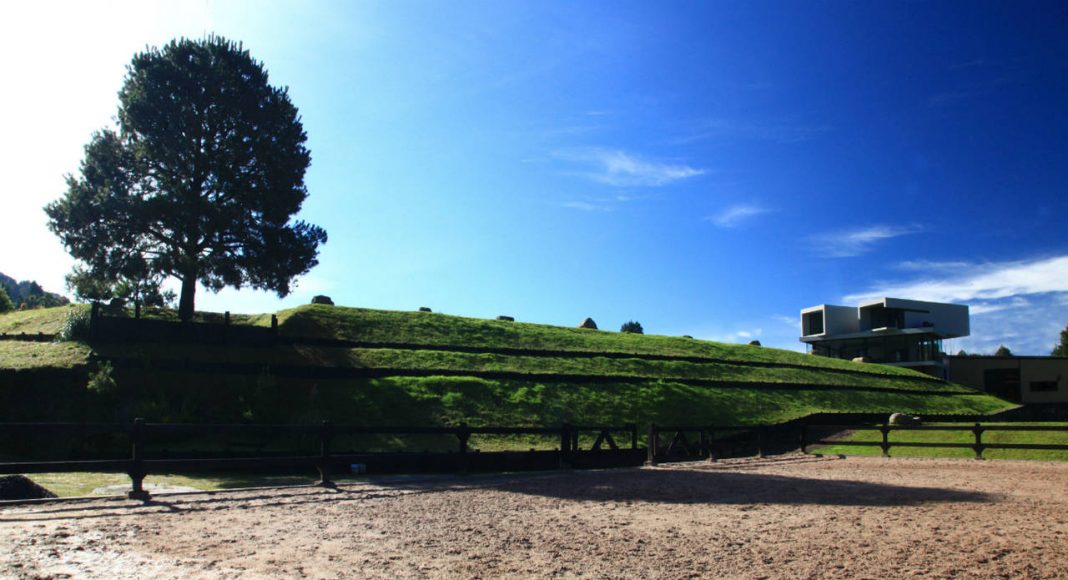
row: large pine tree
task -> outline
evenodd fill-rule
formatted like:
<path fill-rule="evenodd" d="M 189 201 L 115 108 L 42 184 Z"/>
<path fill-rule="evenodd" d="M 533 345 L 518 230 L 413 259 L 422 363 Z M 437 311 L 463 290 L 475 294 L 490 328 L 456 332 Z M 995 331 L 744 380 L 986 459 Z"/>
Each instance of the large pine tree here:
<path fill-rule="evenodd" d="M 285 88 L 271 87 L 266 70 L 239 44 L 214 36 L 201 40 L 183 39 L 134 55 L 121 90 L 117 128 L 98 131 L 86 147 L 79 175 L 69 177 L 66 195 L 46 207 L 51 230 L 59 236 L 73 256 L 85 263 L 82 271 L 106 284 L 151 285 L 161 277 L 173 277 L 181 281 L 179 313 L 183 321 L 192 318 L 197 282 L 214 291 L 245 286 L 288 294 L 293 280 L 316 266 L 318 247 L 328 239 L 323 228 L 292 219 L 308 195 L 303 178 L 311 161 L 302 124 Z"/>

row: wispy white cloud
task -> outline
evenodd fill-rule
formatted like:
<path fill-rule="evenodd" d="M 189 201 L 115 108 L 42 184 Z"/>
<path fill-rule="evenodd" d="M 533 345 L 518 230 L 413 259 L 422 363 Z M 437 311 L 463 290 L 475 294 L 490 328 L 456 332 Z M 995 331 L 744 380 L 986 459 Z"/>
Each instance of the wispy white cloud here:
<path fill-rule="evenodd" d="M 937 93 L 928 98 L 927 102 L 928 108 L 936 108 L 949 106 L 987 94 L 989 89 L 976 89 L 974 90 L 946 91 Z"/>
<path fill-rule="evenodd" d="M 1005 344 L 1018 354 L 1047 354 L 1068 321 L 1068 256 L 1055 256 L 1020 261 L 973 263 L 961 266 L 956 262 L 948 262 L 954 266 L 941 273 L 932 273 L 919 279 L 901 282 L 884 282 L 873 284 L 869 289 L 842 297 L 843 303 L 852 304 L 877 297 L 888 296 L 940 302 L 952 302 L 969 304 L 971 316 L 971 337 L 959 339 L 950 349 L 963 348 L 970 352 L 992 352 L 1000 344 Z"/>
<path fill-rule="evenodd" d="M 607 212 L 614 211 L 616 208 L 608 204 L 600 202 L 582 201 L 575 200 L 571 201 L 567 201 L 561 204 L 565 208 L 573 209 L 590 212 Z"/>
<path fill-rule="evenodd" d="M 763 328 L 757 326 L 756 328 L 739 330 L 730 332 L 714 334 L 698 335 L 698 338 L 726 343 L 747 343 L 752 340 L 759 338 L 764 334 Z"/>
<path fill-rule="evenodd" d="M 738 204 L 727 208 L 718 214 L 705 219 L 722 228 L 733 228 L 738 226 L 748 219 L 772 210 L 761 206 L 749 204 Z"/>
<path fill-rule="evenodd" d="M 959 83 L 956 87 L 936 92 L 927 99 L 928 108 L 950 107 L 964 101 L 987 98 L 1007 86 L 1015 85 L 1033 80 L 1035 74 L 1024 65 L 1024 59 L 1014 58 L 992 60 L 977 59 L 948 66 L 952 76 L 957 77 Z M 968 76 L 962 77 L 956 73 L 966 71 Z"/>
<path fill-rule="evenodd" d="M 896 268 L 907 271 L 936 272 L 944 273 L 949 272 L 959 272 L 973 267 L 973 263 L 962 261 L 942 261 L 920 260 L 907 260 L 897 264 Z"/>
<path fill-rule="evenodd" d="M 869 252 L 880 242 L 891 239 L 920 232 L 923 228 L 918 225 L 874 225 L 865 227 L 836 232 L 829 232 L 812 236 L 807 240 L 815 252 L 825 257 L 840 258 L 860 256 Z"/>
<path fill-rule="evenodd" d="M 728 343 L 743 344 L 757 339 L 766 347 L 804 352 L 804 347 L 799 341 L 799 318 L 782 315 L 769 315 L 750 320 L 741 321 L 725 326 L 720 321 L 703 323 L 698 321 L 693 321 L 687 325 L 665 333 L 671 335 L 690 335 L 700 339 Z"/>
<path fill-rule="evenodd" d="M 973 302 L 969 304 L 969 311 L 972 316 L 977 316 L 1005 310 L 1024 308 L 1032 306 L 1032 302 L 1021 296 L 1014 296 L 1011 300 L 993 301 Z"/>
<path fill-rule="evenodd" d="M 870 290 L 843 297 L 848 304 L 879 296 L 895 296 L 941 302 L 966 302 L 978 300 L 997 300 L 1015 296 L 1059 292 L 1068 292 L 1068 255 L 1025 261 L 974 264 L 968 271 L 948 276 L 932 276 L 924 279 L 902 283 L 882 283 L 874 285 Z"/>
<path fill-rule="evenodd" d="M 800 327 L 800 320 L 798 316 L 789 316 L 780 314 L 770 315 L 770 318 L 780 324 L 795 329 Z"/>
<path fill-rule="evenodd" d="M 1004 308 L 986 311 L 971 318 L 971 336 L 955 340 L 953 346 L 947 346 L 947 352 L 955 352 L 959 348 L 971 353 L 993 353 L 999 345 L 1005 344 L 1017 355 L 1048 355 L 1059 339 L 1059 333 L 1068 323 L 1068 304 L 1062 303 L 1062 298 L 1068 294 L 1029 295 L 1025 305 L 1010 299 Z"/>
<path fill-rule="evenodd" d="M 586 166 L 586 170 L 578 173 L 596 182 L 619 187 L 653 187 L 666 185 L 704 174 L 706 170 L 679 163 L 672 163 L 648 159 L 619 149 L 588 148 L 557 151 L 552 154 L 556 158 Z"/>
<path fill-rule="evenodd" d="M 637 195 L 625 193 L 621 193 L 617 195 L 599 196 L 585 196 L 578 199 L 567 200 L 560 204 L 563 207 L 582 211 L 593 212 L 612 212 L 618 210 L 626 204 L 637 201 L 649 199 L 652 196 L 644 195 Z"/>
<path fill-rule="evenodd" d="M 754 141 L 764 141 L 787 144 L 803 142 L 817 138 L 829 131 L 829 127 L 822 125 L 812 125 L 793 123 L 755 123 L 718 118 L 720 119 L 707 119 L 694 123 L 679 137 L 671 142 L 678 144 L 682 144 L 711 139 L 740 139 Z"/>

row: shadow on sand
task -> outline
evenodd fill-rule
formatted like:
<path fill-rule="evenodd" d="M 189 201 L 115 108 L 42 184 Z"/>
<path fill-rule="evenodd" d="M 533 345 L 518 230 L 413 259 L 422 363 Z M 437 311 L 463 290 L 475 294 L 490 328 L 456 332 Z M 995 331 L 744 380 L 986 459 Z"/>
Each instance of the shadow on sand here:
<path fill-rule="evenodd" d="M 970 503 L 995 501 L 996 497 L 985 493 L 946 488 L 892 485 L 862 481 L 792 476 L 751 472 L 761 464 L 749 464 L 709 466 L 705 464 L 667 468 L 553 472 L 384 479 L 326 489 L 312 487 L 249 491 L 233 490 L 175 496 L 160 495 L 145 503 L 115 498 L 68 504 L 52 503 L 14 511 L 0 511 L 0 522 L 60 520 L 191 513 L 220 509 L 251 509 L 331 502 L 365 502 L 416 494 L 447 492 L 469 493 L 487 489 L 580 502 L 642 502 L 646 503 L 743 505 L 756 504 L 856 506 L 909 506 L 947 502 Z M 804 463 L 818 459 L 798 459 L 789 463 Z"/>
<path fill-rule="evenodd" d="M 979 492 L 937 487 L 904 486 L 852 480 L 811 478 L 752 472 L 747 468 L 726 467 L 713 469 L 643 469 L 574 473 L 567 477 L 515 482 L 500 488 L 507 491 L 577 501 L 602 502 L 638 502 L 680 504 L 722 504 L 727 505 L 750 504 L 868 506 L 910 506 L 931 503 L 956 502 L 970 503 L 994 501 L 996 497 Z"/>

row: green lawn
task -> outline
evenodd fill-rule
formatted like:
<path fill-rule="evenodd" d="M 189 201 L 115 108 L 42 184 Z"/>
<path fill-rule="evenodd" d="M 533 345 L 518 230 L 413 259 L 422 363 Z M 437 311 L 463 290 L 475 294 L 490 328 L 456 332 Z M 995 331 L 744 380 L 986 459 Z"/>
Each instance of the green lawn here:
<path fill-rule="evenodd" d="M 85 363 L 90 352 L 88 347 L 80 343 L 71 342 L 53 343 L 45 343 L 14 341 L 0 341 L 0 369 L 11 369 L 20 370 L 47 367 L 53 368 L 68 369 Z"/>
<path fill-rule="evenodd" d="M 47 334 L 58 334 L 62 329 L 69 313 L 73 310 L 89 309 L 88 305 L 65 306 L 17 311 L 0 314 L 0 333 L 13 334 L 23 333 L 30 334 L 42 333 Z"/>
<path fill-rule="evenodd" d="M 892 447 L 894 442 L 955 443 L 974 444 L 974 435 L 969 431 L 891 431 L 889 435 L 890 456 L 897 457 L 975 458 L 972 449 Z M 1001 425 L 1050 425 L 1063 427 L 1064 431 L 1057 432 L 1007 431 L 984 431 L 982 438 L 983 444 L 1043 444 L 1068 445 L 1068 423 L 991 423 L 982 425 L 989 427 Z M 876 431 L 856 431 L 845 433 L 841 438 L 842 444 L 827 446 L 810 446 L 810 452 L 866 456 L 881 456 L 881 448 L 873 446 L 849 446 L 845 441 L 881 442 L 881 434 Z M 986 449 L 982 457 L 991 459 L 1051 460 L 1068 461 L 1068 451 L 1058 450 L 1044 450 Z M 970 427 L 974 424 L 943 424 Z"/>

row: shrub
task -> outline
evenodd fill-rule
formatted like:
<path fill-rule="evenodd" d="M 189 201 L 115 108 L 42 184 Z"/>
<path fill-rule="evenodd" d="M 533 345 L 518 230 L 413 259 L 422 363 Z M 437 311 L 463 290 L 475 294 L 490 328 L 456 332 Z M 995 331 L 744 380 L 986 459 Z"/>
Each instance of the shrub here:
<path fill-rule="evenodd" d="M 91 327 L 91 313 L 89 309 L 80 307 L 71 307 L 68 312 L 65 322 L 59 334 L 59 339 L 63 341 L 73 341 L 86 340 L 90 337 Z"/>
<path fill-rule="evenodd" d="M 628 321 L 621 326 L 620 332 L 628 333 L 645 334 L 642 326 L 639 322 L 635 321 Z"/>
<path fill-rule="evenodd" d="M 102 396 L 111 396 L 117 393 L 118 387 L 117 383 L 113 375 L 114 371 L 112 364 L 108 361 L 100 361 L 95 371 L 89 374 L 87 385 L 87 390 Z"/>

